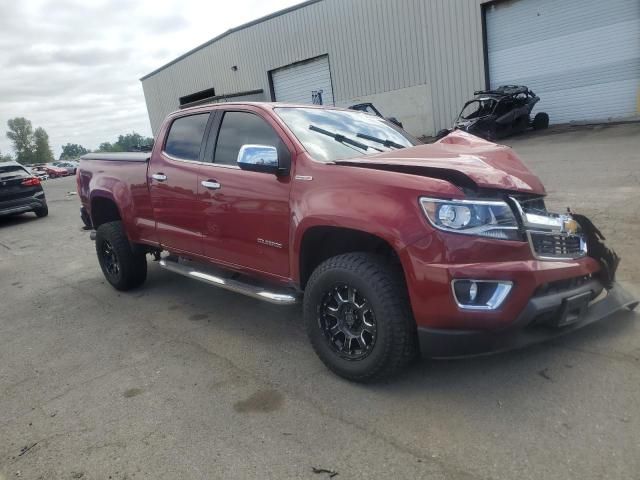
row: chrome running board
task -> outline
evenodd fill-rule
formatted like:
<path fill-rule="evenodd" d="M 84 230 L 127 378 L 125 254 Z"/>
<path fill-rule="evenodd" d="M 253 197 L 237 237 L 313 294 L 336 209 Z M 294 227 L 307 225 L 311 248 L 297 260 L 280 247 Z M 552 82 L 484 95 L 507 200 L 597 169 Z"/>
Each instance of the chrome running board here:
<path fill-rule="evenodd" d="M 174 257 L 168 257 L 160 260 L 159 263 L 161 267 L 178 274 L 218 287 L 277 305 L 292 305 L 298 303 L 300 297 L 292 290 L 272 291 L 268 290 L 263 286 L 241 281 L 236 279 L 226 278 L 222 275 L 207 272 L 201 267 L 191 262 L 182 263 Z"/>

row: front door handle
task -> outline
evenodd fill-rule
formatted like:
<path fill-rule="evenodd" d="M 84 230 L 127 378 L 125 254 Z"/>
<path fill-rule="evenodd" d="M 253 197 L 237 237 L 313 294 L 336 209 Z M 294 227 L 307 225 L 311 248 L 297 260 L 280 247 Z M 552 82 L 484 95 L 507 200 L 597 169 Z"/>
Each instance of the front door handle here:
<path fill-rule="evenodd" d="M 210 190 L 216 190 L 221 189 L 221 184 L 215 180 L 207 180 L 201 182 L 201 185 L 206 188 Z"/>
<path fill-rule="evenodd" d="M 152 178 L 157 181 L 162 182 L 166 181 L 167 180 L 167 176 L 165 174 L 161 173 L 154 173 L 156 174 L 152 174 Z"/>

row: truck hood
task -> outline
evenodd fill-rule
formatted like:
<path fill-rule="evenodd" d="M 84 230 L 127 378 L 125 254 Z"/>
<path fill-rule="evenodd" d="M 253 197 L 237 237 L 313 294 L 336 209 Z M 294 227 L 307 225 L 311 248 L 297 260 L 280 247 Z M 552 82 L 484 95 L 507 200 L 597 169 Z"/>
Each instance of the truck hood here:
<path fill-rule="evenodd" d="M 358 158 L 334 161 L 339 165 L 377 169 L 425 176 L 446 180 L 459 187 L 476 189 L 486 188 L 545 195 L 546 191 L 540 180 L 522 162 L 510 147 L 492 143 L 462 131 L 457 130 L 433 144 L 423 145 Z"/>

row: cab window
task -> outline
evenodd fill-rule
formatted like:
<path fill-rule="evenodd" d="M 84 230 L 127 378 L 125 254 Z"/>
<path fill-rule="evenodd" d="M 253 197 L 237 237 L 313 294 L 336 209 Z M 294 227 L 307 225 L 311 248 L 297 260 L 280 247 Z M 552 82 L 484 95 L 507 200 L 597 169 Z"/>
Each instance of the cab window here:
<path fill-rule="evenodd" d="M 165 145 L 164 151 L 169 155 L 179 159 L 195 161 L 199 160 L 200 151 L 207 123 L 209 118 L 209 113 L 182 117 L 177 119 L 172 123 Z"/>
<path fill-rule="evenodd" d="M 281 140 L 277 133 L 273 129 L 266 121 L 257 115 L 246 112 L 225 112 L 219 132 L 214 155 L 214 164 L 237 165 L 237 158 L 241 147 L 246 144 L 274 146 L 273 147 L 279 148 Z"/>

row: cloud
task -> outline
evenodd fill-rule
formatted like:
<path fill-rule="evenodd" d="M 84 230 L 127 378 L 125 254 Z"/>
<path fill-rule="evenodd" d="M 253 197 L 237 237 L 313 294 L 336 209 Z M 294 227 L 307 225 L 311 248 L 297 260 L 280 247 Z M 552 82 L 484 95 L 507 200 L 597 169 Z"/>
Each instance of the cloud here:
<path fill-rule="evenodd" d="M 80 143 L 89 148 L 95 148 L 102 142 L 115 140 L 118 135 L 134 131 L 144 135 L 151 133 L 141 85 L 138 79 L 196 46 L 233 27 L 299 2 L 295 0 L 237 0 L 230 2 L 191 0 L 31 0 L 15 2 L 0 1 L 0 139 L 0 151 L 7 154 L 12 149 L 5 133 L 8 119 L 22 115 L 48 131 L 55 154 L 59 154 L 62 145 L 68 142 Z"/>
<path fill-rule="evenodd" d="M 140 25 L 140 28 L 153 33 L 160 31 L 167 33 L 171 33 L 188 28 L 190 24 L 188 20 L 183 16 L 179 14 L 171 17 L 161 17 L 148 19 Z"/>
<path fill-rule="evenodd" d="M 11 55 L 4 63 L 4 68 L 14 68 L 23 66 L 39 68 L 51 67 L 57 64 L 66 65 L 71 65 L 81 67 L 88 67 L 100 65 L 111 65 L 126 62 L 133 53 L 130 49 L 123 48 L 112 50 L 100 47 L 78 48 L 54 47 L 56 48 L 33 48 L 29 51 Z"/>

